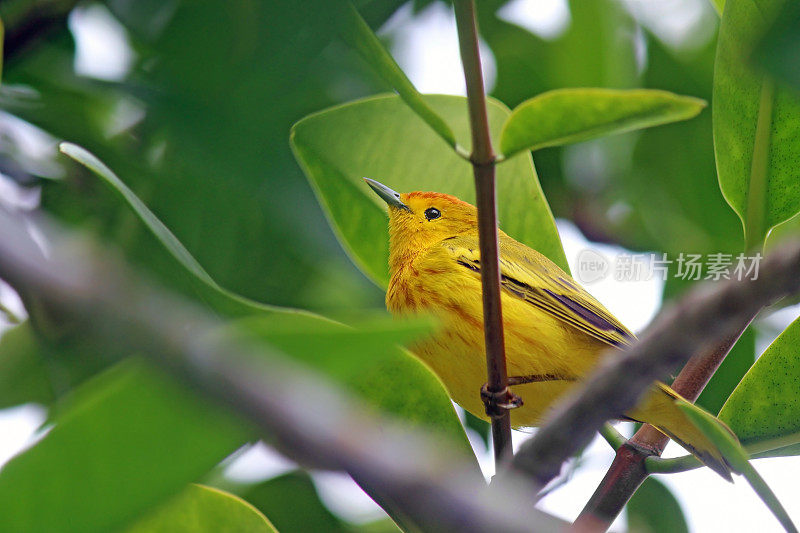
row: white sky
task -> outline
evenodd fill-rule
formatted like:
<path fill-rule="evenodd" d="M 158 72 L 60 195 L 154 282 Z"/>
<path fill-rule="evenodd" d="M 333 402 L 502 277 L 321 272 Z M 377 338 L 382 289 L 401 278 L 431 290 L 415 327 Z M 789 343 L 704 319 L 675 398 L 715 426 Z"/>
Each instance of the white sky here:
<path fill-rule="evenodd" d="M 437 2 L 413 18 L 409 5 L 401 9 L 380 32 L 396 35 L 394 55 L 417 87 L 423 92 L 464 95 L 464 86 L 452 13 Z M 658 477 L 673 489 L 689 519 L 692 531 L 757 531 L 765 533 L 782 529 L 742 478 L 737 478 L 735 484 L 725 483 L 707 468 L 687 473 Z M 90 5 L 76 10 L 68 22 L 77 39 L 76 70 L 84 75 L 113 80 L 124 77 L 131 65 L 132 55 L 124 30 L 103 7 Z M 692 48 L 705 41 L 714 29 L 714 15 L 705 0 L 623 0 L 638 20 L 671 46 L 678 48 Z M 637 332 L 646 325 L 660 305 L 661 281 L 617 282 L 610 276 L 586 287 L 628 326 Z M 605 443 L 597 438 L 584 456 L 584 463 L 569 482 L 546 497 L 541 504 L 542 509 L 567 519 L 574 519 L 603 476 L 614 455 Z M 546 38 L 553 38 L 568 27 L 570 19 L 566 0 L 513 0 L 502 9 L 500 16 Z M 340 515 L 355 522 L 369 521 L 381 515 L 381 511 L 346 475 L 333 473 L 314 473 L 315 482 L 323 500 Z M 38 406 L 27 405 L 0 411 L 0 464 L 31 443 L 46 413 Z M 800 498 L 796 497 L 796 479 L 800 478 L 800 459 L 762 459 L 754 464 L 795 520 L 800 522 Z M 232 459 L 226 472 L 233 479 L 257 482 L 294 468 L 294 464 L 260 444 Z M 625 251 L 616 247 L 600 246 L 588 243 L 573 225 L 565 221 L 558 222 L 568 260 L 573 264 L 580 251 L 590 247 L 608 257 Z M 487 477 L 494 471 L 491 453 L 473 433 L 471 440 Z M 491 51 L 483 44 L 482 51 L 487 88 L 493 87 L 496 69 Z M 770 319 L 778 332 L 799 314 L 794 307 Z M 0 300 L 21 313 L 20 304 L 8 287 L 0 283 Z M 8 181 L 0 179 L 0 199 L 14 199 Z M 681 448 L 671 443 L 665 455 L 683 455 Z M 515 431 L 515 446 L 530 435 Z M 619 530 L 624 524 L 616 523 L 614 529 Z M 0 318 L 0 332 L 5 327 Z"/>

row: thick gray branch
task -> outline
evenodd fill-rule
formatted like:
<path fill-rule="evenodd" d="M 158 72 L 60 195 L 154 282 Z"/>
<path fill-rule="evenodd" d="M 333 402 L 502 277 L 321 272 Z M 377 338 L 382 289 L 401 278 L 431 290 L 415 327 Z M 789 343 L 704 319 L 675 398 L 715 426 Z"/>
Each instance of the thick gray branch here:
<path fill-rule="evenodd" d="M 40 221 L 37 225 L 49 247 L 45 257 L 30 237 L 22 215 L 13 215 L 0 206 L 0 276 L 19 290 L 36 296 L 60 314 L 76 321 L 81 330 L 110 347 L 109 354 L 140 351 L 207 396 L 215 397 L 252 421 L 287 456 L 316 467 L 346 471 L 375 498 L 387 504 L 408 522 L 425 531 L 554 531 L 558 526 L 556 519 L 530 508 L 531 487 L 515 482 L 514 487 L 488 488 L 479 473 L 447 442 L 442 442 L 381 418 L 326 383 L 325 379 L 296 367 L 282 355 L 211 334 L 220 331 L 225 323 L 161 290 L 157 290 L 131 275 L 118 259 Z"/>
<path fill-rule="evenodd" d="M 543 486 L 556 476 L 565 460 L 589 443 L 595 433 L 605 421 L 618 417 L 636 404 L 655 379 L 661 379 L 699 353 L 711 350 L 729 336 L 738 334 L 741 328 L 762 308 L 800 289 L 800 241 L 789 241 L 762 262 L 757 280 L 732 280 L 717 284 L 700 286 L 678 302 L 660 313 L 638 342 L 622 353 L 614 351 L 581 389 L 561 403 L 534 437 L 522 446 L 513 461 L 513 469 L 527 473 Z"/>

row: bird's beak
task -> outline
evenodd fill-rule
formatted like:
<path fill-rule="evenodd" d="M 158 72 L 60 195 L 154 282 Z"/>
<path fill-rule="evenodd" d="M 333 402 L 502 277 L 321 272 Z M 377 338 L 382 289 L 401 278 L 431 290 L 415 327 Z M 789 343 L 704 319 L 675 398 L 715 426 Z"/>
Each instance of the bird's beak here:
<path fill-rule="evenodd" d="M 408 206 L 401 201 L 399 193 L 376 181 L 368 178 L 363 178 L 367 183 L 377 194 L 380 197 L 391 207 L 402 209 L 410 212 L 411 210 Z"/>

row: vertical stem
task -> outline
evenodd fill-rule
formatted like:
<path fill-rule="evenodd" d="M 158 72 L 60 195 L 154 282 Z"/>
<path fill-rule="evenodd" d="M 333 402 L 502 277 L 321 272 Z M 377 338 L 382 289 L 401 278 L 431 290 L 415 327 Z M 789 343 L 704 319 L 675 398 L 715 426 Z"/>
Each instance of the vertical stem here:
<path fill-rule="evenodd" d="M 489 391 L 495 393 L 507 391 L 507 377 L 500 292 L 500 279 L 495 188 L 495 155 L 491 144 L 485 95 L 478 43 L 478 33 L 473 0 L 456 0 L 454 3 L 461 57 L 465 75 L 472 139 L 471 161 L 473 165 L 477 200 L 486 353 Z M 492 430 L 496 462 L 499 471 L 499 463 L 512 455 L 510 417 L 508 411 L 504 410 L 492 417 Z"/>

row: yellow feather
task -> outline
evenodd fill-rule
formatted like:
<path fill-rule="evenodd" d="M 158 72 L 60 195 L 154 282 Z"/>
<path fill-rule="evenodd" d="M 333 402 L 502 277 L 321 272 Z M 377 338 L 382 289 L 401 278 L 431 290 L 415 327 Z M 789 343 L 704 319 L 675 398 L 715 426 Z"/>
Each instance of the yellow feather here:
<path fill-rule="evenodd" d="M 426 312 L 438 317 L 442 325 L 435 335 L 416 344 L 412 349 L 442 380 L 454 401 L 476 416 L 486 419 L 479 391 L 486 378 L 480 274 L 481 267 L 477 233 L 477 215 L 475 207 L 445 194 L 416 192 L 398 195 L 387 189 L 395 195 L 384 197 L 390 205 L 390 282 L 386 298 L 388 308 L 395 314 Z M 510 413 L 514 427 L 539 426 L 557 399 L 573 387 L 595 367 L 609 346 L 623 347 L 634 340 L 634 335 L 572 278 L 543 255 L 500 232 L 499 240 L 502 292 L 502 307 L 508 376 L 551 375 L 558 379 L 515 386 L 514 391 L 523 398 L 524 405 Z M 663 383 L 654 383 L 653 390 L 626 416 L 652 424 L 684 446 L 717 472 L 730 480 L 729 466 L 715 446 L 699 431 L 677 407 L 676 402 L 687 402 Z"/>

